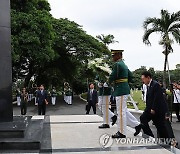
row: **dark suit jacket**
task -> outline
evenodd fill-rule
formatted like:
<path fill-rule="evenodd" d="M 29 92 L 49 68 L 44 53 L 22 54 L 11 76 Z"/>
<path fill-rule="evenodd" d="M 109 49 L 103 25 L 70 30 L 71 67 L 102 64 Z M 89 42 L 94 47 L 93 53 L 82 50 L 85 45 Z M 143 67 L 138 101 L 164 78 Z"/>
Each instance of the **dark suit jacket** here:
<path fill-rule="evenodd" d="M 157 116 L 158 115 L 165 115 L 163 114 L 168 113 L 168 109 L 166 101 L 163 95 L 163 91 L 158 82 L 157 82 L 153 80 L 152 81 L 150 85 L 149 89 L 147 93 L 146 100 L 146 106 L 145 111 L 149 112 L 152 110 L 150 109 L 155 110 Z"/>
<path fill-rule="evenodd" d="M 42 94 L 40 90 L 38 91 L 37 92 L 37 102 L 39 105 L 46 104 L 45 99 L 47 100 L 47 92 L 44 90 Z"/>
<path fill-rule="evenodd" d="M 98 103 L 98 94 L 96 90 L 93 90 L 92 99 L 91 101 L 90 98 L 90 90 L 88 90 L 87 98 L 87 102 L 90 103 L 94 104 Z"/>

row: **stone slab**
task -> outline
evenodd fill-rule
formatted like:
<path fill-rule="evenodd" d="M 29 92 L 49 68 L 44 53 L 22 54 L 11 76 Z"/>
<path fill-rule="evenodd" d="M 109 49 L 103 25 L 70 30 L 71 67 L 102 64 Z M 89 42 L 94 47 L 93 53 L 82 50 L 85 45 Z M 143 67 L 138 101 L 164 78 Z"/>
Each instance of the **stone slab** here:
<path fill-rule="evenodd" d="M 164 149 L 153 149 L 151 150 L 147 149 L 143 149 L 141 150 L 130 150 L 122 151 L 124 150 L 120 151 L 103 151 L 93 152 L 93 154 L 100 154 L 98 153 L 105 154 L 120 154 L 118 153 L 125 154 L 171 154 L 173 153 Z M 66 152 L 66 154 L 92 154 L 92 152 Z M 60 153 L 58 152 L 52 152 L 55 153 Z"/>
<path fill-rule="evenodd" d="M 50 122 L 53 123 L 94 123 L 101 122 L 103 121 L 101 117 L 97 115 L 63 115 L 61 116 L 50 116 Z"/>
<path fill-rule="evenodd" d="M 101 143 L 102 136 L 107 135 L 111 136 L 113 134 L 117 132 L 117 126 L 115 125 L 109 129 L 98 129 L 98 126 L 101 125 L 102 121 L 102 117 L 95 115 L 70 115 L 66 116 L 50 116 L 51 137 L 52 151 L 54 153 L 75 153 L 79 154 L 86 153 L 100 153 L 98 152 L 111 154 L 120 152 L 125 154 L 128 153 L 143 153 L 143 154 L 148 152 L 151 153 L 163 154 L 167 154 L 171 153 L 171 152 L 156 144 L 152 143 L 143 144 L 143 143 L 132 144 L 128 143 L 123 143 L 123 144 L 114 140 L 113 140 L 112 144 L 107 147 L 104 148 Z M 127 134 L 127 138 L 133 139 L 134 138 L 133 134 L 135 130 L 129 127 L 128 126 Z M 137 139 L 144 139 L 140 136 L 138 136 Z"/>

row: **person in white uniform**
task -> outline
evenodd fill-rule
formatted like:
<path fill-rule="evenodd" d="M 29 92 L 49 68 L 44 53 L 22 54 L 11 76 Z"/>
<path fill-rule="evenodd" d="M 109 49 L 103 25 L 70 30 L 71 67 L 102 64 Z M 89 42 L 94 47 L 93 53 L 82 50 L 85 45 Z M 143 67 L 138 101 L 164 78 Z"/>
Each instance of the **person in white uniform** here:
<path fill-rule="evenodd" d="M 66 95 L 67 92 L 69 87 L 69 83 L 67 82 L 65 82 L 64 85 L 64 99 L 65 103 L 69 104 L 67 103 L 68 101 L 67 97 L 68 98 Z"/>
<path fill-rule="evenodd" d="M 39 105 L 37 103 L 37 92 L 39 91 L 39 87 L 36 86 L 36 90 L 34 92 L 34 102 L 35 106 Z"/>
<path fill-rule="evenodd" d="M 68 92 L 66 93 L 67 99 L 67 103 L 68 105 L 72 105 L 72 90 L 69 88 Z"/>
<path fill-rule="evenodd" d="M 55 87 L 54 86 L 51 92 L 51 100 L 53 107 L 56 103 L 56 99 L 57 95 Z"/>
<path fill-rule="evenodd" d="M 21 92 L 19 88 L 16 90 L 17 103 L 17 106 L 20 106 L 21 102 Z"/>
<path fill-rule="evenodd" d="M 142 86 L 142 99 L 145 103 L 146 101 L 147 89 L 147 87 L 144 83 Z"/>
<path fill-rule="evenodd" d="M 98 127 L 101 129 L 106 128 L 110 128 L 110 123 L 112 120 L 112 126 L 116 123 L 117 117 L 109 108 L 110 99 L 111 95 L 111 86 L 110 88 L 106 82 L 104 83 L 98 83 L 99 90 L 98 105 L 99 110 L 102 112 L 103 116 L 103 124 L 100 126 Z"/>
<path fill-rule="evenodd" d="M 180 113 L 179 115 L 180 109 L 180 89 L 178 89 L 178 85 L 179 84 L 175 83 L 173 85 L 174 90 L 173 88 L 174 101 L 173 101 L 175 108 L 176 115 L 178 120 L 176 121 L 179 122 L 180 122 Z"/>
<path fill-rule="evenodd" d="M 70 87 L 69 83 L 65 82 L 64 85 L 64 100 L 68 105 L 72 105 L 72 91 Z"/>

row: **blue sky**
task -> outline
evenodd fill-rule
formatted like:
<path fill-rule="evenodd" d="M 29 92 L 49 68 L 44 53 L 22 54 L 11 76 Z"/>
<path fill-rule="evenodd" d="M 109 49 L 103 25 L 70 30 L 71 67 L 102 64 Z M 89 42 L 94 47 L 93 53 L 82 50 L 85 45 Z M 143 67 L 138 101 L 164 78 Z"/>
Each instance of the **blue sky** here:
<path fill-rule="evenodd" d="M 158 35 L 154 34 L 149 38 L 153 46 L 147 46 L 142 42 L 143 30 L 142 25 L 144 20 L 148 17 L 160 17 L 160 9 L 167 9 L 170 13 L 175 12 L 180 10 L 180 1 L 178 0 L 120 0 L 48 0 L 51 6 L 51 11 L 52 15 L 56 18 L 67 18 L 78 23 L 78 24 L 82 25 L 84 30 L 89 34 L 95 36 L 101 34 L 112 34 L 115 36 L 115 40 L 119 41 L 119 43 L 116 43 L 109 46 L 110 49 L 125 49 L 124 58 L 126 63 L 132 71 L 142 66 L 153 67 L 157 70 L 163 70 L 164 57 L 162 53 L 163 49 L 158 43 L 159 39 Z M 180 63 L 180 45 L 173 43 L 174 53 L 169 55 L 170 69 L 174 69 L 176 64 Z"/>

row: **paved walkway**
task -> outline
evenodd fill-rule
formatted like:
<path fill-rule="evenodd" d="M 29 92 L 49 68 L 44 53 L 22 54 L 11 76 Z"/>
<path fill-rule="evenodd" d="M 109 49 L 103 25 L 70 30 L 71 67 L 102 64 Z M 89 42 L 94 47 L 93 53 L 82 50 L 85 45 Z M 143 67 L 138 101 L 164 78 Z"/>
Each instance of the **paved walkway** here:
<path fill-rule="evenodd" d="M 50 99 L 49 101 L 49 105 L 47 105 L 47 110 L 46 115 L 81 115 L 85 114 L 85 102 L 81 100 L 80 100 L 79 96 L 75 96 L 73 100 L 73 104 L 71 105 L 67 105 L 64 101 L 62 97 L 58 98 L 55 106 L 52 105 Z M 30 102 L 29 104 L 28 102 L 27 115 L 37 115 L 37 106 L 34 105 L 34 102 Z M 20 115 L 20 107 L 17 107 L 16 103 L 15 105 L 14 103 L 13 108 L 14 115 Z M 98 109 L 96 114 L 101 115 L 100 111 Z M 93 114 L 92 109 L 90 113 L 91 114 Z"/>
<path fill-rule="evenodd" d="M 167 154 L 171 152 L 163 148 L 158 145 L 150 143 L 151 144 L 129 144 L 121 143 L 113 139 L 113 145 L 110 135 L 116 133 L 116 125 L 109 129 L 101 130 L 97 128 L 102 122 L 101 114 L 99 110 L 97 110 L 97 115 L 93 115 L 92 110 L 89 115 L 85 115 L 85 103 L 76 96 L 73 101 L 73 105 L 67 105 L 63 100 L 63 98 L 58 98 L 56 106 L 52 106 L 50 103 L 47 107 L 47 112 L 45 118 L 45 129 L 44 140 L 42 146 L 44 150 L 43 152 L 48 152 L 52 150 L 53 153 L 60 153 L 64 152 L 69 153 L 99 153 L 99 152 L 111 154 L 112 153 L 117 153 L 120 151 L 125 154 L 128 153 L 148 153 L 146 154 L 152 153 L 156 153 L 160 154 L 162 153 Z M 36 118 L 43 118 L 41 117 L 37 116 L 37 107 L 33 103 L 29 103 L 27 115 L 32 115 Z M 127 136 L 132 139 L 133 137 L 134 129 L 129 128 Z M 20 108 L 14 105 L 14 115 L 20 115 Z M 177 123 L 173 123 L 179 134 L 179 128 Z M 139 113 L 133 113 L 138 119 Z M 105 144 L 106 148 L 102 148 L 103 144 Z M 142 138 L 140 135 L 138 138 Z"/>

